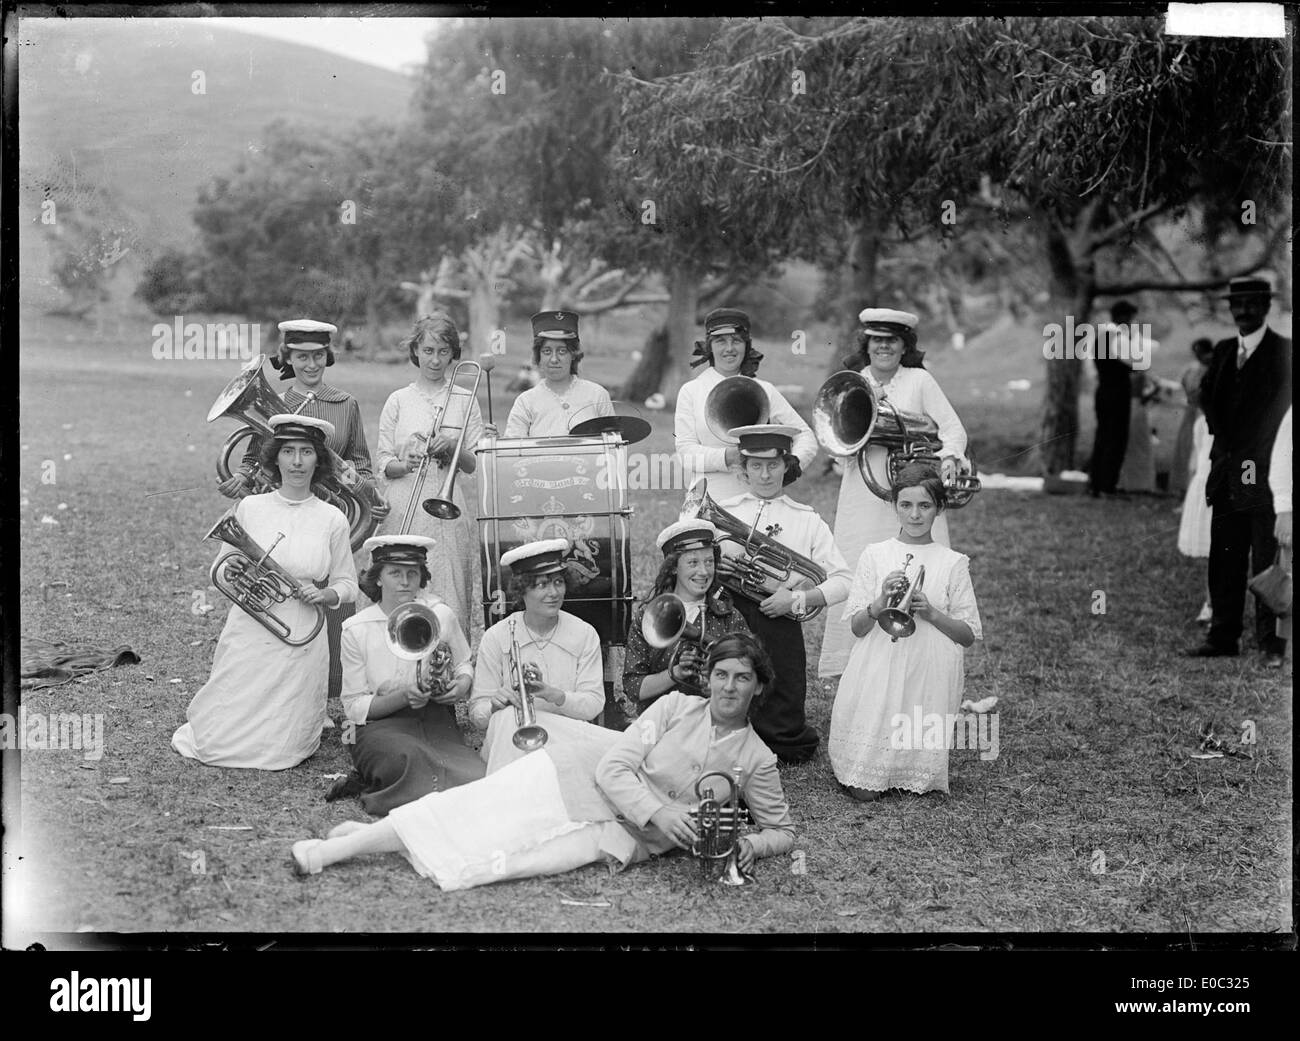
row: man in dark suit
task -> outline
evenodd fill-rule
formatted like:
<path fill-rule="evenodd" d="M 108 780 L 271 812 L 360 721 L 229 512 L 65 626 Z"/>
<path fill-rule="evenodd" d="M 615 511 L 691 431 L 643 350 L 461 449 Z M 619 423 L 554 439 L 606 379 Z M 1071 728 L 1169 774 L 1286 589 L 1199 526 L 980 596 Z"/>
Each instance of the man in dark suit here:
<path fill-rule="evenodd" d="M 1097 371 L 1098 383 L 1095 396 L 1096 426 L 1093 452 L 1089 469 L 1089 492 L 1093 497 L 1116 494 L 1118 482 L 1127 447 L 1130 425 L 1132 368 L 1130 362 L 1117 356 L 1120 352 L 1110 346 L 1118 343 L 1117 328 L 1102 328 L 1098 336 L 1094 361 Z M 1120 300 L 1111 307 L 1110 315 L 1113 326 L 1127 326 L 1138 311 L 1128 300 Z"/>
<path fill-rule="evenodd" d="M 1291 341 L 1278 335 L 1264 323 L 1274 294 L 1270 282 L 1262 277 L 1233 280 L 1226 298 L 1239 334 L 1216 344 L 1211 364 L 1201 385 L 1201 400 L 1213 440 L 1206 496 L 1212 510 L 1209 582 L 1213 618 L 1206 642 L 1189 653 L 1198 657 L 1237 656 L 1248 577 L 1270 566 L 1276 553 L 1275 520 L 1268 484 L 1269 456 L 1278 427 L 1291 401 Z M 1256 640 L 1268 667 L 1281 667 L 1285 643 L 1276 636 L 1273 612 L 1256 600 Z"/>

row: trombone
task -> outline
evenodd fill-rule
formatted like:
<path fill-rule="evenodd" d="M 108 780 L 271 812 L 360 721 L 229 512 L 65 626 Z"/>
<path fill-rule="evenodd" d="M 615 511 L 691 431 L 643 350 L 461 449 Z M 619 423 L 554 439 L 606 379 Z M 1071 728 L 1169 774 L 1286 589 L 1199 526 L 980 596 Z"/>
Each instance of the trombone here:
<path fill-rule="evenodd" d="M 882 610 L 878 618 L 878 627 L 891 637 L 891 642 L 896 642 L 901 637 L 906 637 L 915 633 L 916 623 L 912 611 L 912 604 L 916 592 L 922 588 L 925 572 L 924 565 L 918 565 L 917 573 L 913 579 L 906 581 L 903 588 L 890 595 L 886 608 Z M 907 554 L 902 569 L 905 573 L 913 558 L 913 554 Z"/>
<path fill-rule="evenodd" d="M 441 638 L 441 629 L 434 610 L 420 601 L 411 601 L 396 608 L 388 617 L 385 632 L 386 642 L 391 652 L 399 659 L 416 662 L 416 685 L 420 693 L 438 695 L 445 693 L 452 681 L 452 656 L 450 648 Z"/>
<path fill-rule="evenodd" d="M 717 770 L 704 774 L 695 784 L 695 794 L 700 803 L 690 811 L 698 838 L 691 846 L 690 853 L 701 861 L 702 874 L 706 877 L 711 873 L 713 864 L 719 860 L 724 861 L 723 870 L 716 882 L 730 886 L 741 886 L 753 881 L 753 877 L 741 871 L 738 860 L 738 843 L 741 836 L 742 822 L 739 797 L 742 772 L 741 766 L 735 766 L 731 775 Z M 715 799 L 712 787 L 706 788 L 701 793 L 701 788 L 711 777 L 719 777 L 727 782 L 729 794 L 724 800 Z M 728 803 L 730 807 L 729 811 L 723 807 Z"/>
<path fill-rule="evenodd" d="M 484 368 L 477 362 L 466 360 L 457 362 L 447 378 L 447 387 L 440 405 L 437 409 L 426 444 L 431 446 L 441 434 L 446 423 L 457 380 L 463 367 L 471 369 L 474 374 L 474 382 L 470 391 L 464 420 L 460 427 L 460 434 L 448 462 L 448 473 L 434 498 L 422 499 L 432 457 L 426 449 L 417 468 L 409 502 L 398 534 L 409 534 L 415 515 L 416 504 L 420 503 L 425 512 L 441 520 L 455 520 L 462 512 L 452 499 L 454 484 L 459 467 L 458 463 L 468 428 L 469 406 L 476 398 Z"/>
<path fill-rule="evenodd" d="M 282 565 L 270 558 L 270 554 L 285 536 L 279 533 L 269 549 L 264 551 L 235 517 L 235 510 L 231 507 L 203 538 L 233 546 L 234 552 L 220 556 L 210 568 L 210 581 L 214 587 L 285 644 L 296 647 L 308 644 L 318 635 L 325 622 L 324 607 L 316 603 L 314 625 L 305 636 L 294 636 L 293 626 L 274 612 L 274 606 L 299 597 L 299 583 Z"/>
<path fill-rule="evenodd" d="M 543 684 L 539 667 L 534 663 L 522 663 L 516 635 L 516 616 L 512 615 L 508 618 L 510 638 L 507 667 L 507 679 L 520 694 L 520 704 L 515 707 L 517 728 L 512 739 L 515 746 L 525 752 L 531 752 L 542 748 L 548 742 L 548 733 L 538 724 L 533 690 Z"/>

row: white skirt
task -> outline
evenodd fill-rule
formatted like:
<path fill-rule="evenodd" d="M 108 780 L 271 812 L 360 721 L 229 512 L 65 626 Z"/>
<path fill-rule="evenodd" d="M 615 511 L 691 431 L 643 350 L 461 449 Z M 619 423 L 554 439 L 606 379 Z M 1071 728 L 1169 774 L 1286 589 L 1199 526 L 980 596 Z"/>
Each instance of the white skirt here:
<path fill-rule="evenodd" d="M 1210 468 L 1210 453 L 1213 439 L 1209 432 L 1204 413 L 1197 415 L 1193 428 L 1193 468 L 1184 499 L 1178 534 L 1178 550 L 1184 555 L 1194 558 L 1208 558 L 1210 550 L 1210 531 L 1212 512 L 1206 501 L 1206 484 Z"/>

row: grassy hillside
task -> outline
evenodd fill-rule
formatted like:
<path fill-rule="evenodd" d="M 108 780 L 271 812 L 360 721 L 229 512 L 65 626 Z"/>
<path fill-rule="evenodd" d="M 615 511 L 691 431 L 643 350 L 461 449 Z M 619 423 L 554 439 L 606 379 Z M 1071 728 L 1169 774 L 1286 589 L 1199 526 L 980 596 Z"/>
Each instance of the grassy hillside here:
<path fill-rule="evenodd" d="M 163 19 L 23 19 L 19 28 L 21 247 L 24 300 L 42 307 L 57 306 L 61 296 L 51 278 L 52 265 L 75 242 L 87 255 L 87 263 L 125 268 L 109 281 L 114 301 L 133 291 L 137 273 L 158 250 L 170 245 L 185 246 L 194 236 L 190 215 L 200 184 L 235 165 L 241 155 L 257 147 L 264 125 L 276 118 L 304 125 L 340 128 L 365 120 L 397 119 L 405 113 L 414 83 L 406 76 L 303 46 L 248 35 L 214 25 Z M 48 197 L 57 203 L 57 224 L 41 223 L 41 202 Z M 195 93 L 199 72 L 204 93 Z"/>

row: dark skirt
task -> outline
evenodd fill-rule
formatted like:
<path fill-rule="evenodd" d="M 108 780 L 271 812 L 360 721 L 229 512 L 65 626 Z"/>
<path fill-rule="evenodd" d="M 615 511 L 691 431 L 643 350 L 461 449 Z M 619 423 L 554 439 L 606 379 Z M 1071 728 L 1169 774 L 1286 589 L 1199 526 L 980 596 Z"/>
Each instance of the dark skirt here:
<path fill-rule="evenodd" d="M 338 698 L 341 692 L 342 676 L 341 653 L 341 634 L 343 621 L 355 614 L 356 605 L 352 603 L 341 604 L 337 610 L 326 610 L 326 630 L 329 647 L 329 669 L 327 697 L 331 699 Z"/>
<path fill-rule="evenodd" d="M 451 707 L 429 703 L 421 710 L 405 708 L 394 714 L 355 728 L 355 741 L 350 748 L 355 767 L 367 789 L 361 798 L 362 809 L 374 816 L 384 816 L 392 809 L 435 791 L 440 791 L 482 778 L 486 772 L 486 765 L 478 754 L 465 745 Z"/>
<path fill-rule="evenodd" d="M 737 595 L 735 603 L 751 630 L 767 651 L 772 661 L 775 674 L 774 687 L 751 713 L 750 722 L 758 735 L 783 762 L 796 763 L 808 760 L 815 754 L 819 743 L 819 735 L 807 723 L 805 715 L 806 685 L 806 651 L 801 623 L 789 617 L 767 618 L 753 601 Z"/>

